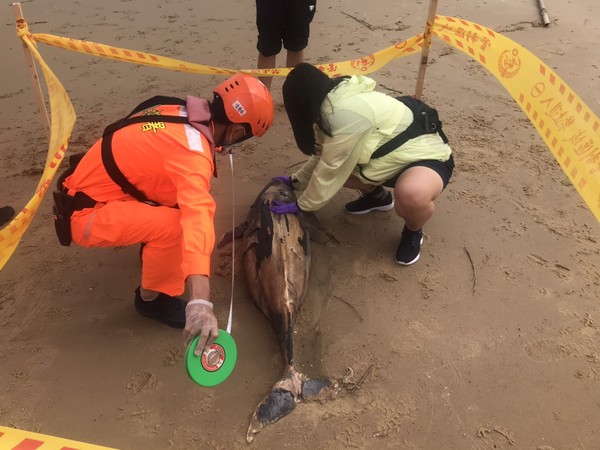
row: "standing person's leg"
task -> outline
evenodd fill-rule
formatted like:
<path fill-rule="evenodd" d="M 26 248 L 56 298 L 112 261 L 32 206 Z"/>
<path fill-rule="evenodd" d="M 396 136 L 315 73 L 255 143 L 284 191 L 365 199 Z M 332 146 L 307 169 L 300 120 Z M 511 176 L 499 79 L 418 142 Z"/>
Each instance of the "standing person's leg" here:
<path fill-rule="evenodd" d="M 259 52 L 258 58 L 257 69 L 270 69 L 275 67 L 276 61 L 276 55 L 266 56 Z M 269 89 L 270 89 L 273 77 L 267 76 L 263 77 L 259 77 L 259 80 Z"/>
<path fill-rule="evenodd" d="M 288 50 L 287 52 L 286 67 L 290 68 L 294 68 L 297 64 L 304 62 L 304 52 L 303 50 L 297 51 L 290 51 Z"/>
<path fill-rule="evenodd" d="M 286 22 L 283 38 L 283 45 L 287 52 L 286 67 L 293 68 L 298 64 L 304 62 L 304 49 L 308 46 L 310 31 L 310 24 L 314 17 L 316 10 L 316 0 L 287 0 L 288 4 L 286 15 Z"/>
<path fill-rule="evenodd" d="M 282 38 L 284 31 L 285 24 L 284 5 L 283 0 L 256 0 L 256 23 L 258 31 L 257 48 L 258 52 L 257 69 L 270 69 L 276 67 L 276 58 L 282 47 Z M 272 77 L 258 77 L 269 90 L 272 82 Z"/>
<path fill-rule="evenodd" d="M 444 181 L 436 171 L 428 167 L 416 165 L 407 169 L 401 174 L 396 182 L 394 190 L 395 202 L 394 208 L 396 212 L 405 222 L 401 240 L 396 253 L 396 263 L 403 265 L 409 265 L 415 263 L 420 257 L 420 247 L 423 242 L 422 228 L 431 217 L 435 210 L 434 201 L 444 189 Z"/>
<path fill-rule="evenodd" d="M 135 307 L 141 314 L 157 319 L 171 326 L 182 327 L 185 323 L 184 301 L 175 297 L 184 292 L 185 277 L 181 268 L 182 258 L 182 232 L 180 224 L 181 213 L 178 209 L 163 207 L 154 207 L 143 203 L 133 202 L 112 202 L 95 209 L 76 212 L 71 221 L 73 242 L 82 247 L 110 247 L 134 245 L 141 243 L 145 244 L 142 253 L 142 277 L 140 289 L 136 290 Z"/>

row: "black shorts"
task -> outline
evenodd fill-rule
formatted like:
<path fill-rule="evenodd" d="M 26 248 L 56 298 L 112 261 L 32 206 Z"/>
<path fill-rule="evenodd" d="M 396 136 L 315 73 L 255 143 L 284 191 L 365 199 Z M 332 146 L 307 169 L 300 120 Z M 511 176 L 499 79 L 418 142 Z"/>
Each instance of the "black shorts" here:
<path fill-rule="evenodd" d="M 256 0 L 256 23 L 258 30 L 257 50 L 264 56 L 271 56 L 276 55 L 281 51 L 282 45 L 288 51 L 302 51 L 308 44 L 310 25 L 316 10 L 316 0 Z"/>
<path fill-rule="evenodd" d="M 442 162 L 435 160 L 427 160 L 417 161 L 410 164 L 403 168 L 401 172 L 394 176 L 382 184 L 382 185 L 393 189 L 398 179 L 403 172 L 409 168 L 419 166 L 427 167 L 435 171 L 442 178 L 444 189 L 450 181 L 453 171 L 455 165 L 453 155 L 451 154 L 449 160 Z"/>

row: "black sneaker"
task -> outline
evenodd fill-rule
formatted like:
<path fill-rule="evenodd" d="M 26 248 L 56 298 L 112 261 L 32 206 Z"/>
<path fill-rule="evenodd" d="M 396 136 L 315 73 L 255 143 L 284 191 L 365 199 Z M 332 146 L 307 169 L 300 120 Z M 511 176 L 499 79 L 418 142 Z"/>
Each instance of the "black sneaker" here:
<path fill-rule="evenodd" d="M 0 208 L 0 226 L 2 226 L 9 222 L 14 216 L 15 215 L 15 211 L 12 207 L 8 206 L 6 206 Z"/>
<path fill-rule="evenodd" d="M 140 294 L 140 286 L 135 290 L 135 299 L 134 304 L 138 313 L 142 315 L 159 321 L 169 326 L 176 328 L 184 328 L 185 324 L 185 307 L 186 303 L 181 299 L 177 297 L 172 297 L 161 292 L 156 299 L 151 301 L 143 301 Z"/>
<path fill-rule="evenodd" d="M 403 265 L 410 265 L 416 262 L 420 256 L 420 248 L 423 243 L 423 237 L 422 230 L 414 231 L 408 230 L 405 225 L 403 230 L 401 240 L 396 252 L 395 259 L 398 264 Z"/>
<path fill-rule="evenodd" d="M 394 200 L 392 194 L 381 186 L 378 186 L 370 192 L 362 195 L 356 200 L 350 202 L 345 205 L 346 212 L 353 214 L 365 214 L 374 211 L 390 211 L 394 206 Z"/>

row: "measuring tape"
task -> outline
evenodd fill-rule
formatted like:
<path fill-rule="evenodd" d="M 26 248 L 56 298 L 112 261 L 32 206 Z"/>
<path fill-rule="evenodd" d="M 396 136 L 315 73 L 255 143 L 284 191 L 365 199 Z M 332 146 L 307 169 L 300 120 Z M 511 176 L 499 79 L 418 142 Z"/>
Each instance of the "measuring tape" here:
<path fill-rule="evenodd" d="M 231 335 L 233 308 L 233 303 L 235 272 L 235 201 L 232 202 L 232 251 L 231 274 L 231 286 L 230 307 L 226 331 L 219 329 L 219 335 L 210 348 L 198 356 L 193 353 L 198 343 L 199 336 L 193 339 L 188 346 L 185 355 L 185 364 L 188 375 L 193 381 L 202 386 L 209 387 L 215 386 L 221 383 L 227 379 L 233 371 L 237 358 L 237 348 L 234 340 Z M 234 183 L 233 154 L 229 151 L 229 155 L 232 183 L 231 190 L 233 199 L 235 199 Z"/>

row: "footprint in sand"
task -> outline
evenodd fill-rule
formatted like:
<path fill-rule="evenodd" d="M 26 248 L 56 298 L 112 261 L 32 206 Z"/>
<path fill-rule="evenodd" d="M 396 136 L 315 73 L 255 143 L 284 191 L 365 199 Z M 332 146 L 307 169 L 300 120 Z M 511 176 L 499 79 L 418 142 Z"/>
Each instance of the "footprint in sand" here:
<path fill-rule="evenodd" d="M 553 340 L 547 339 L 531 341 L 525 345 L 525 351 L 530 358 L 536 361 L 547 362 L 561 360 L 571 355 L 572 351 L 569 347 Z"/>

